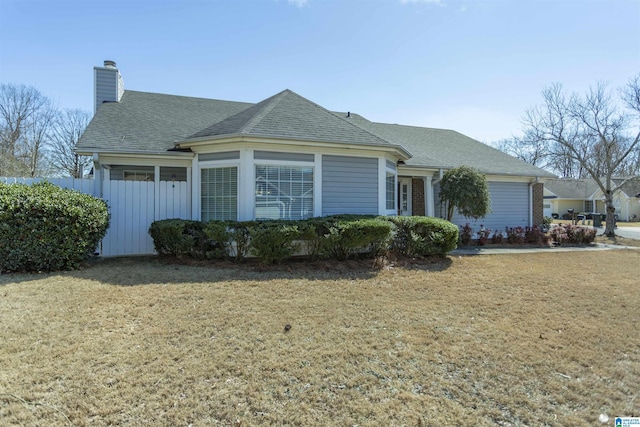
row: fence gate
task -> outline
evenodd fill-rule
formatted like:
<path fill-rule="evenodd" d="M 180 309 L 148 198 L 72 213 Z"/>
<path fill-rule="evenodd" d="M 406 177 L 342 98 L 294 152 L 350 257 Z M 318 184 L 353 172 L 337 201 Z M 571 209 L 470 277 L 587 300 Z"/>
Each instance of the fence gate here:
<path fill-rule="evenodd" d="M 153 242 L 148 233 L 148 229 L 153 221 L 163 219 L 174 218 L 191 219 L 191 198 L 186 181 L 160 181 L 157 190 L 154 182 L 114 180 L 104 180 L 101 197 L 108 203 L 110 215 L 110 225 L 102 242 L 101 255 L 106 256 L 137 255 L 154 254 Z M 65 178 L 61 179 L 46 179 L 47 181 L 64 188 L 74 189 L 98 197 L 94 192 L 95 188 L 93 179 L 82 179 Z M 11 184 L 20 183 L 30 185 L 43 180 L 42 178 L 16 178 L 0 177 L 0 182 Z"/>
<path fill-rule="evenodd" d="M 110 226 L 102 242 L 102 248 L 101 255 L 106 256 L 137 255 L 154 254 L 153 242 L 148 232 L 151 223 L 156 220 L 171 218 L 180 218 L 189 219 L 191 215 L 190 200 L 186 182 L 172 182 L 160 181 L 157 193 L 154 182 L 113 180 L 103 182 L 103 199 L 107 202 L 111 215 Z"/>

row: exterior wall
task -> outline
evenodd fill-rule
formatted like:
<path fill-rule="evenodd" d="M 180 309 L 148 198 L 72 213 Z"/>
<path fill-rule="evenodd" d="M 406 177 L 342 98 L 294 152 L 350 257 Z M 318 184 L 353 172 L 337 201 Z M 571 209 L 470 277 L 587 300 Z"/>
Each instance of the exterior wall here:
<path fill-rule="evenodd" d="M 554 208 L 553 213 L 557 213 L 560 218 L 567 213 L 569 209 L 574 209 L 574 213 L 581 213 L 584 209 L 584 200 L 554 200 L 553 207 Z"/>
<path fill-rule="evenodd" d="M 354 214 L 378 214 L 379 208 L 378 158 L 371 158 L 323 155 L 322 160 L 322 215 L 341 214 L 345 213 Z"/>
<path fill-rule="evenodd" d="M 417 216 L 425 216 L 425 201 L 424 180 L 421 178 L 412 178 L 412 215 Z"/>
<path fill-rule="evenodd" d="M 94 113 L 96 112 L 103 102 L 118 102 L 121 98 L 124 92 L 124 87 L 120 73 L 116 68 L 109 68 L 95 67 L 94 70 L 95 74 L 94 85 L 95 94 L 94 98 L 95 100 Z"/>
<path fill-rule="evenodd" d="M 530 205 L 529 186 L 528 182 L 505 182 L 489 181 L 489 189 L 491 204 L 491 212 L 484 218 L 476 220 L 464 217 L 455 213 L 452 219 L 453 223 L 463 227 L 468 222 L 476 233 L 480 229 L 482 224 L 485 228 L 493 230 L 503 230 L 507 227 L 528 226 L 530 219 L 529 209 Z M 437 183 L 434 190 L 434 198 L 436 201 L 435 216 L 445 218 L 446 213 L 438 201 L 440 188 Z"/>
<path fill-rule="evenodd" d="M 537 183 L 532 186 L 532 217 L 534 225 L 542 225 L 544 218 L 544 212 L 543 208 L 544 200 L 543 202 L 544 186 L 542 183 Z"/>

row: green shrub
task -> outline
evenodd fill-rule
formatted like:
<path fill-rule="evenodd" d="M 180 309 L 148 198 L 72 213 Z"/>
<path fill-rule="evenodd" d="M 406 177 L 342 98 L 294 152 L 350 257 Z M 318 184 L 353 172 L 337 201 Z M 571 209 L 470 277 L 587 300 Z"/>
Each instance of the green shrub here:
<path fill-rule="evenodd" d="M 402 254 L 409 256 L 424 256 L 445 254 L 456 248 L 458 240 L 458 227 L 450 222 L 443 219 L 430 217 L 416 216 L 401 216 L 399 217 L 387 217 L 387 220 L 394 224 L 394 232 L 392 248 Z"/>
<path fill-rule="evenodd" d="M 299 230 L 295 222 L 281 221 L 268 221 L 256 225 L 249 229 L 251 237 L 251 253 L 255 256 L 261 259 L 262 262 L 266 264 L 280 263 L 288 259 L 299 249 L 299 245 L 294 241 L 300 238 Z"/>
<path fill-rule="evenodd" d="M 108 208 L 105 202 L 92 196 L 72 190 L 64 189 L 47 182 L 42 182 L 30 186 L 22 184 L 0 184 L 0 271 L 49 271 L 75 269 L 93 253 L 104 236 L 109 224 Z"/>
<path fill-rule="evenodd" d="M 229 222 L 230 243 L 228 247 L 229 249 L 229 256 L 236 262 L 242 262 L 250 252 L 251 246 L 251 235 L 250 230 L 256 225 L 256 221 L 244 221 L 240 222 Z"/>
<path fill-rule="evenodd" d="M 187 254 L 193 254 L 196 240 L 193 234 L 188 231 L 195 228 L 195 221 L 180 219 L 166 219 L 162 220 L 154 221 L 149 228 L 149 233 L 153 239 L 155 251 L 161 254 L 172 255 L 178 257 Z"/>
<path fill-rule="evenodd" d="M 228 257 L 231 252 L 232 241 L 231 238 L 231 233 L 229 230 L 229 225 L 228 221 L 212 220 L 204 224 L 203 230 L 209 241 L 209 248 L 207 254 L 207 258 L 223 259 Z"/>
<path fill-rule="evenodd" d="M 392 226 L 389 222 L 381 218 L 371 217 L 359 219 L 346 218 L 342 217 L 327 217 L 322 226 L 327 232 L 324 236 L 322 247 L 322 251 L 329 256 L 338 260 L 345 260 L 356 254 L 360 254 L 372 256 L 376 256 L 383 250 L 387 248 L 391 236 Z"/>

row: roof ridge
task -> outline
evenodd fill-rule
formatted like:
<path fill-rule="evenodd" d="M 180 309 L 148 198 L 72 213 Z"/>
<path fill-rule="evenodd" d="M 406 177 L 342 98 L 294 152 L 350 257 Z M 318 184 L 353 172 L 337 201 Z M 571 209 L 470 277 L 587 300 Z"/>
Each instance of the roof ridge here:
<path fill-rule="evenodd" d="M 255 126 L 261 122 L 282 100 L 287 93 L 292 91 L 286 89 L 260 102 L 249 108 L 257 107 L 264 103 L 265 105 L 258 108 L 258 112 L 240 129 L 239 128 L 240 133 L 245 132 L 249 133 L 253 130 Z"/>
<path fill-rule="evenodd" d="M 137 90 L 125 89 L 124 93 L 132 93 L 148 95 L 156 95 L 176 98 L 180 98 L 196 100 L 210 101 L 221 102 L 225 102 L 239 104 L 248 104 L 252 106 L 257 104 L 251 102 L 245 101 L 238 101 L 225 99 L 211 98 L 192 96 L 183 95 L 169 94 L 157 92 L 139 91 Z"/>

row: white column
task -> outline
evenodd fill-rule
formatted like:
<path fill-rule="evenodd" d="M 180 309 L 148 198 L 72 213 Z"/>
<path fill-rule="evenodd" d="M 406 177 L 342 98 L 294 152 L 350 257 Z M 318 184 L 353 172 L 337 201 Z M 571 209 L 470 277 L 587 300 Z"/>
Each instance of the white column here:
<path fill-rule="evenodd" d="M 378 158 L 378 215 L 386 215 L 386 160 L 383 156 L 383 158 Z"/>
<path fill-rule="evenodd" d="M 314 159 L 314 183 L 313 188 L 314 208 L 314 216 L 322 216 L 322 154 L 315 154 Z"/>
<path fill-rule="evenodd" d="M 240 149 L 240 164 L 238 172 L 238 221 L 246 221 L 254 219 L 255 183 L 255 169 L 253 159 L 253 149 Z"/>
<path fill-rule="evenodd" d="M 198 156 L 197 154 L 192 158 L 191 177 L 190 187 L 191 189 L 191 216 L 193 220 L 201 220 L 201 205 L 200 182 L 201 178 L 200 176 L 201 172 L 198 166 Z"/>
<path fill-rule="evenodd" d="M 154 220 L 158 220 L 160 212 L 160 166 L 156 165 L 154 168 Z"/>
<path fill-rule="evenodd" d="M 426 216 L 435 217 L 434 202 L 435 204 L 432 182 L 432 176 L 426 176 L 423 178 L 424 182 L 424 192 L 425 214 Z"/>

